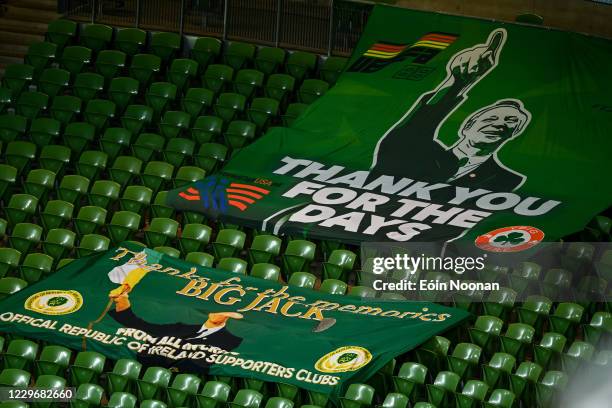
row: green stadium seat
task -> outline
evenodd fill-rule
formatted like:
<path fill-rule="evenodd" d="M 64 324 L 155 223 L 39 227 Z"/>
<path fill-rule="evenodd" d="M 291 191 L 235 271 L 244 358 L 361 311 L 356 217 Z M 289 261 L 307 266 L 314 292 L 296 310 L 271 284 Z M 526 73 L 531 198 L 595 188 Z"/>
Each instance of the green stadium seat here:
<path fill-rule="evenodd" d="M 543 333 L 542 339 L 538 345 L 534 345 L 533 350 L 534 362 L 547 369 L 552 363 L 558 361 L 564 349 L 567 340 L 566 337 L 561 334 L 552 332 Z"/>
<path fill-rule="evenodd" d="M 204 384 L 202 391 L 196 395 L 197 405 L 198 408 L 217 408 L 225 405 L 229 398 L 231 387 L 225 383 L 217 381 L 209 381 Z"/>
<path fill-rule="evenodd" d="M 240 389 L 236 394 L 232 402 L 227 403 L 228 408 L 259 408 L 261 404 L 263 398 L 262 394 L 256 391 L 248 389 Z"/>
<path fill-rule="evenodd" d="M 201 180 L 206 176 L 206 171 L 198 167 L 192 166 L 181 166 L 178 170 L 173 180 L 174 189 L 185 185 L 191 183 Z"/>
<path fill-rule="evenodd" d="M 20 94 L 16 103 L 16 112 L 29 120 L 34 119 L 40 115 L 44 114 L 48 106 L 49 96 L 41 92 L 31 91 L 25 91 Z"/>
<path fill-rule="evenodd" d="M 71 408 L 81 408 L 96 407 L 100 406 L 102 399 L 104 391 L 102 387 L 96 384 L 81 384 L 76 391 L 74 400 L 72 400 L 70 404 Z"/>
<path fill-rule="evenodd" d="M 269 263 L 273 262 L 274 258 L 279 255 L 282 243 L 282 241 L 279 237 L 272 235 L 258 235 L 253 238 L 252 244 L 248 250 L 248 256 L 250 264 L 265 263 Z"/>
<path fill-rule="evenodd" d="M 76 236 L 74 232 L 66 229 L 56 228 L 58 229 L 53 229 L 48 232 L 46 238 L 42 243 L 42 247 L 44 252 L 56 260 L 58 260 L 67 256 L 73 248 Z"/>
<path fill-rule="evenodd" d="M 60 19 L 50 22 L 47 28 L 46 37 L 49 41 L 57 45 L 60 49 L 64 47 L 76 36 L 77 26 L 76 22 L 65 19 Z"/>
<path fill-rule="evenodd" d="M 487 408 L 494 407 L 510 408 L 514 405 L 515 395 L 511 391 L 504 389 L 495 389 L 491 394 L 488 401 L 483 403 L 482 406 Z"/>
<path fill-rule="evenodd" d="M 27 388 L 30 384 L 30 380 L 31 376 L 30 372 L 23 370 L 15 368 L 6 368 L 0 371 L 0 386 L 4 387 L 17 388 Z"/>
<path fill-rule="evenodd" d="M 229 124 L 224 134 L 225 141 L 227 146 L 233 149 L 238 149 L 250 143 L 250 141 L 254 139 L 256 134 L 256 126 L 253 122 L 238 120 L 232 120 Z"/>
<path fill-rule="evenodd" d="M 339 249 L 332 251 L 327 261 L 323 263 L 323 279 L 331 278 L 346 281 L 348 272 L 353 269 L 356 258 L 356 254 L 349 250 Z"/>
<path fill-rule="evenodd" d="M 196 119 L 192 129 L 192 138 L 198 143 L 203 145 L 209 142 L 217 140 L 221 135 L 223 124 L 223 119 L 215 116 L 201 116 Z"/>
<path fill-rule="evenodd" d="M 167 400 L 170 407 L 181 407 L 188 406 L 197 393 L 199 389 L 201 381 L 198 377 L 192 374 L 188 374 L 182 373 L 175 376 L 171 386 L 168 387 L 167 391 L 168 395 Z"/>
<path fill-rule="evenodd" d="M 9 238 L 9 242 L 11 247 L 19 251 L 23 254 L 27 253 L 35 246 L 39 244 L 42 234 L 42 227 L 35 224 L 27 223 L 20 223 L 15 225 Z"/>
<path fill-rule="evenodd" d="M 12 187 L 15 183 L 17 178 L 17 169 L 10 165 L 4 164 L 0 164 L 0 199 L 6 199 L 10 195 L 12 191 Z"/>
<path fill-rule="evenodd" d="M 166 111 L 161 119 L 159 124 L 160 134 L 167 139 L 170 139 L 180 137 L 187 133 L 190 125 L 191 118 L 188 113 L 180 111 Z"/>
<path fill-rule="evenodd" d="M 581 341 L 574 341 L 570 346 L 565 354 L 561 354 L 563 372 L 572 375 L 585 363 L 589 363 L 592 359 L 595 353 L 595 346 L 587 342 Z"/>
<path fill-rule="evenodd" d="M 307 272 L 294 272 L 291 276 L 288 282 L 289 285 L 303 288 L 314 289 L 316 281 L 316 276 L 311 274 Z"/>
<path fill-rule="evenodd" d="M 0 87 L 0 114 L 5 112 L 8 108 L 13 102 L 13 100 L 12 93 L 10 89 L 5 87 Z M 1 136 L 0 138 L 0 142 L 2 140 Z"/>
<path fill-rule="evenodd" d="M 327 279 L 322 282 L 320 286 L 319 291 L 329 294 L 334 295 L 345 295 L 347 290 L 347 284 L 341 281 L 333 279 Z M 291 277 L 294 275 L 292 273 Z M 293 272 L 296 273 L 298 272 Z"/>
<path fill-rule="evenodd" d="M 208 37 L 198 37 L 194 43 L 190 51 L 191 58 L 198 62 L 201 71 L 205 69 L 208 65 L 212 63 L 217 59 L 221 52 L 222 43 L 219 39 Z"/>
<path fill-rule="evenodd" d="M 233 120 L 245 110 L 246 104 L 246 99 L 243 95 L 234 93 L 221 93 L 218 97 L 214 106 L 215 114 L 226 122 L 229 122 Z"/>
<path fill-rule="evenodd" d="M 283 263 L 283 271 L 285 276 L 289 276 L 294 272 L 308 270 L 311 261 L 314 259 L 317 245 L 312 242 L 304 240 L 291 240 L 288 244 L 286 249 L 282 257 Z"/>
<path fill-rule="evenodd" d="M 108 154 L 104 152 L 95 150 L 89 150 L 83 152 L 79 157 L 78 161 L 75 165 L 76 172 L 80 175 L 92 180 L 97 179 L 102 172 L 104 172 L 107 166 L 108 158 Z M 108 134 L 111 129 L 108 129 L 104 137 Z"/>
<path fill-rule="evenodd" d="M 91 351 L 82 351 L 77 354 L 74 363 L 69 367 L 70 375 L 70 385 L 77 387 L 82 384 L 91 383 L 97 383 L 99 376 L 103 371 L 106 360 L 105 356 L 97 352 Z"/>
<path fill-rule="evenodd" d="M 11 64 L 6 66 L 2 82 L 3 86 L 11 90 L 13 97 L 17 98 L 22 91 L 27 90 L 34 77 L 34 67 L 26 64 Z"/>
<path fill-rule="evenodd" d="M 25 63 L 34 67 L 36 73 L 40 73 L 44 69 L 48 67 L 55 59 L 57 55 L 57 45 L 50 42 L 42 41 L 40 42 L 36 42 L 29 45 L 27 53 L 24 59 Z"/>
<path fill-rule="evenodd" d="M 562 302 L 558 304 L 558 305 L 553 314 L 549 316 L 549 325 L 550 331 L 562 334 L 567 338 L 572 339 L 575 333 L 575 329 L 580 323 L 582 319 L 584 311 L 584 307 L 576 303 Z"/>
<path fill-rule="evenodd" d="M 122 196 L 119 200 L 120 208 L 125 211 L 129 211 L 137 213 L 142 213 L 150 204 L 153 196 L 153 192 L 149 187 L 134 185 L 128 185 L 126 188 Z"/>
<path fill-rule="evenodd" d="M 7 349 L 3 354 L 4 369 L 10 368 L 30 371 L 29 370 L 37 355 L 39 344 L 33 341 L 25 339 L 12 339 L 8 345 Z M 3 278 L 5 281 L 9 278 Z M 26 283 L 22 288 L 28 285 Z M 15 292 L 7 292 L 11 294 Z"/>
<path fill-rule="evenodd" d="M 42 389 L 56 389 L 61 390 L 66 388 L 66 379 L 59 376 L 51 375 L 40 375 L 36 380 L 36 387 Z M 32 408 L 50 408 L 53 406 L 52 402 L 37 401 L 32 403 Z"/>
<path fill-rule="evenodd" d="M 434 336 L 416 349 L 415 354 L 417 362 L 426 366 L 430 372 L 434 373 L 442 370 L 446 367 L 448 351 L 451 343 L 450 340 L 442 336 Z"/>
<path fill-rule="evenodd" d="M 548 316 L 552 307 L 552 301 L 546 297 L 538 295 L 533 295 L 526 298 L 522 306 L 517 308 L 516 309 L 518 316 L 519 322 L 531 325 L 539 332 L 544 321 Z"/>
<path fill-rule="evenodd" d="M 254 98 L 247 112 L 249 119 L 253 122 L 260 128 L 265 128 L 272 122 L 274 122 L 278 115 L 279 102 L 277 100 L 270 98 Z"/>
<path fill-rule="evenodd" d="M 213 241 L 212 246 L 215 256 L 218 259 L 232 257 L 243 248 L 246 239 L 246 235 L 244 232 L 232 229 L 221 229 L 218 233 L 216 239 Z"/>
<path fill-rule="evenodd" d="M 15 115 L 8 114 L 0 116 L 0 141 L 5 142 L 11 142 L 25 134 L 28 124 L 28 119 L 20 115 Z"/>
<path fill-rule="evenodd" d="M 95 68 L 98 74 L 103 75 L 107 84 L 112 79 L 120 75 L 125 66 L 127 57 L 126 54 L 120 51 L 106 49 L 99 52 L 95 62 Z"/>
<path fill-rule="evenodd" d="M 212 267 L 214 262 L 214 255 L 204 252 L 191 252 L 186 255 L 185 259 L 187 262 L 191 262 L 201 266 L 208 267 Z"/>
<path fill-rule="evenodd" d="M 184 254 L 197 252 L 204 248 L 209 243 L 212 232 L 211 228 L 204 224 L 186 224 L 183 229 L 178 243 L 181 250 Z"/>
<path fill-rule="evenodd" d="M 191 82 L 198 74 L 198 63 L 192 59 L 180 58 L 172 61 L 167 73 L 167 80 L 176 85 L 179 90 L 181 90 L 189 86 Z"/>
<path fill-rule="evenodd" d="M 509 288 L 501 287 L 499 290 L 491 292 L 483 305 L 484 310 L 487 315 L 495 316 L 504 319 L 509 311 L 514 305 L 517 294 L 515 291 Z"/>
<path fill-rule="evenodd" d="M 127 77 L 116 77 L 111 80 L 109 88 L 109 96 L 111 101 L 115 103 L 119 112 L 123 112 L 127 107 L 129 105 L 133 103 L 138 94 L 139 86 L 138 81 L 133 78 Z"/>
<path fill-rule="evenodd" d="M 278 282 L 280 275 L 280 268 L 275 265 L 267 263 L 257 263 L 252 266 L 251 270 L 250 275 L 251 276 L 267 280 Z"/>
<path fill-rule="evenodd" d="M 29 172 L 24 183 L 23 184 L 25 192 L 37 198 L 40 203 L 46 204 L 47 200 L 48 192 L 53 189 L 56 177 L 55 173 L 51 171 L 43 169 L 36 169 Z"/>
<path fill-rule="evenodd" d="M 523 359 L 527 348 L 531 343 L 535 334 L 535 330 L 532 326 L 522 323 L 513 323 L 508 326 L 506 333 L 500 337 L 502 351 L 515 356 L 519 361 Z"/>
<path fill-rule="evenodd" d="M 155 247 L 152 249 L 170 257 L 177 258 L 181 257 L 180 256 L 180 251 L 177 249 L 173 247 L 165 246 L 157 246 L 159 247 Z"/>
<path fill-rule="evenodd" d="M 116 245 L 124 241 L 131 240 L 139 228 L 141 220 L 141 216 L 137 213 L 130 211 L 118 211 L 113 214 L 111 221 L 107 226 L 108 232 L 112 242 Z"/>
<path fill-rule="evenodd" d="M 116 105 L 111 101 L 100 99 L 92 99 L 87 104 L 84 114 L 86 121 L 94 126 L 97 132 L 99 132 L 108 126 L 108 122 L 114 118 L 116 110 Z"/>
<path fill-rule="evenodd" d="M 110 239 L 102 235 L 94 234 L 87 234 L 81 238 L 79 246 L 75 249 L 78 257 L 82 257 L 90 255 L 94 253 L 106 251 L 109 248 Z"/>
<path fill-rule="evenodd" d="M 308 104 L 298 103 L 290 103 L 282 116 L 283 125 L 288 127 L 308 108 Z"/>
<path fill-rule="evenodd" d="M 236 73 L 236 76 L 233 82 L 233 88 L 235 92 L 244 95 L 248 100 L 263 86 L 264 78 L 264 73 L 260 71 L 252 69 L 242 69 Z"/>
<path fill-rule="evenodd" d="M 141 402 L 139 407 L 142 408 L 167 408 L 167 406 L 164 402 L 157 400 L 149 399 Z"/>
<path fill-rule="evenodd" d="M 172 375 L 170 370 L 162 367 L 148 367 L 144 373 L 142 379 L 137 379 L 136 382 L 138 393 L 138 399 L 142 401 L 160 397 L 164 393 L 168 386 Z"/>
<path fill-rule="evenodd" d="M 305 79 L 298 91 L 298 100 L 302 103 L 309 104 L 315 101 L 324 94 L 326 93 L 329 88 L 329 84 L 324 81 L 316 79 Z"/>
<path fill-rule="evenodd" d="M 63 176 L 65 168 L 69 165 L 70 161 L 71 152 L 68 147 L 61 145 L 47 145 L 42 148 L 39 158 L 39 163 L 42 168 L 54 172 L 59 177 Z"/>
<path fill-rule="evenodd" d="M 113 29 L 107 25 L 99 24 L 86 24 L 81 27 L 79 38 L 80 43 L 97 53 L 108 47 L 111 42 L 113 34 Z"/>
<path fill-rule="evenodd" d="M 14 293 L 15 293 L 28 286 L 27 282 L 19 278 L 13 277 L 4 277 L 0 279 L 0 300 L 1 300 Z"/>
<path fill-rule="evenodd" d="M 238 274 L 247 275 L 247 262 L 239 258 L 229 257 L 225 258 L 221 258 L 217 264 L 216 268 L 226 271 Z"/>
<path fill-rule="evenodd" d="M 62 376 L 68 367 L 69 365 L 72 354 L 71 350 L 65 347 L 57 345 L 46 345 L 42 350 L 39 358 L 35 361 L 36 371 L 36 376 L 47 375 Z"/>
<path fill-rule="evenodd" d="M 85 67 L 90 64 L 92 57 L 92 50 L 89 48 L 81 46 L 68 46 L 63 49 L 62 55 L 59 61 L 60 63 L 60 67 L 70 72 L 73 76 L 83 71 Z"/>
<path fill-rule="evenodd" d="M 546 272 L 543 280 L 540 285 L 541 293 L 545 296 L 552 299 L 562 294 L 566 291 L 570 289 L 572 280 L 572 275 L 568 270 L 553 268 Z"/>
<path fill-rule="evenodd" d="M 113 392 L 110 396 L 107 406 L 109 408 L 136 408 L 137 398 L 135 395 L 129 393 L 123 392 Z"/>
<path fill-rule="evenodd" d="M 582 234 L 582 240 L 586 242 L 595 242 L 606 241 L 608 242 L 612 240 L 611 234 L 612 228 L 612 219 L 607 216 L 599 215 L 593 218 L 589 223 L 585 229 Z"/>
<path fill-rule="evenodd" d="M 436 406 L 444 407 L 449 406 L 454 402 L 454 394 L 460 381 L 460 377 L 455 373 L 447 371 L 440 371 L 436 377 L 433 384 L 426 384 L 427 393 L 429 402 Z"/>
<path fill-rule="evenodd" d="M 149 87 L 145 95 L 145 99 L 148 106 L 152 107 L 155 115 L 160 116 L 176 98 L 177 90 L 176 85 L 166 82 L 154 82 Z"/>
<path fill-rule="evenodd" d="M 65 95 L 60 95 L 55 97 L 50 108 L 51 116 L 65 126 L 74 121 L 77 115 L 81 114 L 81 99 L 75 96 Z"/>
<path fill-rule="evenodd" d="M 8 248 L 4 247 L 0 249 L 0 279 L 12 273 L 18 266 L 20 262 L 21 256 L 21 252 L 13 248 Z"/>
<path fill-rule="evenodd" d="M 163 218 L 172 218 L 175 212 L 174 208 L 170 207 L 166 204 L 167 197 L 168 191 L 161 191 L 156 194 L 153 204 L 151 206 L 151 210 L 154 217 Z"/>
<path fill-rule="evenodd" d="M 592 315 L 590 323 L 582 326 L 584 334 L 585 340 L 594 345 L 598 345 L 602 337 L 609 336 L 612 331 L 612 314 L 608 312 L 601 311 L 597 311 Z"/>
<path fill-rule="evenodd" d="M 217 94 L 224 90 L 227 84 L 231 82 L 233 78 L 234 74 L 234 70 L 231 66 L 220 64 L 212 64 L 207 66 L 201 81 L 205 86 L 206 88 L 210 89 Z"/>
<path fill-rule="evenodd" d="M 461 393 L 456 393 L 455 395 L 456 407 L 461 408 L 468 408 L 477 406 L 484 401 L 489 388 L 487 384 L 481 381 L 477 380 L 470 380 L 465 383 Z"/>
<path fill-rule="evenodd" d="M 30 129 L 30 138 L 37 146 L 41 148 L 56 141 L 60 137 L 61 129 L 61 123 L 55 119 L 45 118 L 38 118 L 33 120 Z"/>
<path fill-rule="evenodd" d="M 487 364 L 482 365 L 482 380 L 492 388 L 506 385 L 508 381 L 508 377 L 514 369 L 516 358 L 509 354 L 501 352 L 496 352 Z"/>
<path fill-rule="evenodd" d="M 108 207 L 118 199 L 121 190 L 121 186 L 117 183 L 109 180 L 97 180 L 93 185 L 90 192 L 87 196 L 89 204 L 92 205 L 104 208 Z"/>
<path fill-rule="evenodd" d="M 265 96 L 276 100 L 280 103 L 283 103 L 287 98 L 294 91 L 295 85 L 295 78 L 289 75 L 283 74 L 273 74 L 269 76 L 269 77 L 264 88 Z"/>
<path fill-rule="evenodd" d="M 377 407 L 382 408 L 407 408 L 408 404 L 408 400 L 407 396 L 399 393 L 388 393 L 383 401 L 381 405 L 377 405 Z"/>
<path fill-rule="evenodd" d="M 108 171 L 111 180 L 117 182 L 123 187 L 132 182 L 132 180 L 139 176 L 142 168 L 142 161 L 132 156 L 118 156 L 115 160 L 112 166 Z"/>
<path fill-rule="evenodd" d="M 541 271 L 541 266 L 536 263 L 530 262 L 521 262 L 512 272 L 508 277 L 511 287 L 518 293 L 524 293 L 528 290 L 533 288 L 538 282 Z"/>
<path fill-rule="evenodd" d="M 212 107 L 214 99 L 214 92 L 205 88 L 189 88 L 184 96 L 181 100 L 181 106 L 183 110 L 189 114 L 192 118 L 196 118 L 203 113 L 205 113 L 208 109 Z"/>
<path fill-rule="evenodd" d="M 104 77 L 99 74 L 87 72 L 83 72 L 76 75 L 72 88 L 75 96 L 86 102 L 99 97 L 104 88 Z"/>
<path fill-rule="evenodd" d="M 561 263 L 562 267 L 570 271 L 579 271 L 586 266 L 592 261 L 595 251 L 595 247 L 591 244 L 583 242 L 573 242 L 568 245 L 566 252 L 561 257 Z"/>
<path fill-rule="evenodd" d="M 477 370 L 481 355 L 482 349 L 478 345 L 470 343 L 458 343 L 451 355 L 447 357 L 449 370 L 456 373 L 463 379 L 477 377 Z"/>
<path fill-rule="evenodd" d="M 280 397 L 276 396 L 278 397 L 273 397 L 269 398 L 265 405 L 265 408 L 293 408 L 295 403 L 291 400 L 286 398 Z"/>
<path fill-rule="evenodd" d="M 144 232 L 146 242 L 150 247 L 161 246 L 166 246 L 169 242 L 174 240 L 176 237 L 179 225 L 177 221 L 167 218 L 153 218 L 148 228 Z"/>
<path fill-rule="evenodd" d="M 567 374 L 560 371 L 551 370 L 545 373 L 540 383 L 536 384 L 537 406 L 551 407 L 558 406 L 555 400 L 555 396 L 560 394 L 567 386 L 569 380 Z"/>
<path fill-rule="evenodd" d="M 297 79 L 295 80 L 301 81 L 311 76 L 316 67 L 317 59 L 317 55 L 307 52 L 300 51 L 296 51 L 291 53 L 288 57 L 286 64 L 287 73 L 291 75 Z"/>
<path fill-rule="evenodd" d="M 140 134 L 142 130 L 148 127 L 152 123 L 153 117 L 153 110 L 151 107 L 144 105 L 128 105 L 121 119 L 122 126 L 130 131 L 134 135 Z"/>
<path fill-rule="evenodd" d="M 116 32 L 114 43 L 116 48 L 121 51 L 130 56 L 133 56 L 143 51 L 146 41 L 147 33 L 143 30 L 136 28 L 119 28 Z"/>
<path fill-rule="evenodd" d="M 132 59 L 129 69 L 130 77 L 134 78 L 139 81 L 141 87 L 146 87 L 160 71 L 161 65 L 161 60 L 158 56 L 150 54 L 135 54 Z"/>
<path fill-rule="evenodd" d="M 537 364 L 529 361 L 525 361 L 520 364 L 515 373 L 510 375 L 510 389 L 518 399 L 522 400 L 527 406 L 531 406 L 535 405 L 535 386 L 543 372 L 543 368 Z"/>
<path fill-rule="evenodd" d="M 275 47 L 260 47 L 257 51 L 254 61 L 255 66 L 258 70 L 263 72 L 266 76 L 271 75 L 278 71 L 279 67 L 282 67 L 284 64 L 286 53 L 284 49 Z"/>
<path fill-rule="evenodd" d="M 29 253 L 25 258 L 19 269 L 21 278 L 30 284 L 38 282 L 43 276 L 51 273 L 54 261 L 53 257 L 49 255 L 38 253 Z"/>
<path fill-rule="evenodd" d="M 58 261 L 56 266 L 56 270 L 58 270 L 66 266 L 72 262 L 73 260 L 74 262 L 74 258 L 63 258 Z"/>
<path fill-rule="evenodd" d="M 89 179 L 79 175 L 66 175 L 62 180 L 57 190 L 58 198 L 62 200 L 66 201 L 78 206 L 80 201 L 81 197 L 87 193 L 89 186 Z"/>
<path fill-rule="evenodd" d="M 158 56 L 166 63 L 172 59 L 181 49 L 181 37 L 179 34 L 166 32 L 154 32 L 151 36 L 150 49 L 153 54 Z"/>
<path fill-rule="evenodd" d="M 153 193 L 165 188 L 171 181 L 174 171 L 174 166 L 170 163 L 158 161 L 149 161 L 144 170 L 140 176 L 141 178 L 142 184 L 151 189 Z"/>
<path fill-rule="evenodd" d="M 397 375 L 392 377 L 393 383 L 393 390 L 408 397 L 414 402 L 418 397 L 423 396 L 425 389 L 425 382 L 427 374 L 427 367 L 419 363 L 409 361 L 402 364 Z"/>
<path fill-rule="evenodd" d="M 84 206 L 80 208 L 77 216 L 74 220 L 74 228 L 79 236 L 85 236 L 83 235 L 98 233 L 106 225 L 107 211 L 105 208 L 96 206 Z"/>
<path fill-rule="evenodd" d="M 348 58 L 331 56 L 326 58 L 322 65 L 320 69 L 320 73 L 321 79 L 327 82 L 331 85 L 334 85 L 346 66 L 348 62 Z"/>
<path fill-rule="evenodd" d="M 93 141 L 95 137 L 96 131 L 95 127 L 89 123 L 85 122 L 74 122 L 67 125 L 64 131 L 63 138 L 65 146 L 66 145 L 77 155 L 81 154 Z"/>
<path fill-rule="evenodd" d="M 41 74 L 38 80 L 38 91 L 42 92 L 53 98 L 57 95 L 62 94 L 65 89 L 70 85 L 70 72 L 64 69 L 56 68 L 50 67 L 52 68 L 46 68 Z"/>
<path fill-rule="evenodd" d="M 235 70 L 239 70 L 252 61 L 255 55 L 256 47 L 252 44 L 245 43 L 241 42 L 234 41 L 229 43 L 226 48 L 223 55 L 225 63 L 230 66 Z"/>
<path fill-rule="evenodd" d="M 9 225 L 14 226 L 19 223 L 30 221 L 37 211 L 38 203 L 38 198 L 29 194 L 13 194 L 8 203 L 4 208 L 5 215 L 8 221 Z"/>
<path fill-rule="evenodd" d="M 352 286 L 349 290 L 348 295 L 350 296 L 354 296 L 362 298 L 372 298 L 376 297 L 376 291 L 372 288 L 368 286 Z"/>
<path fill-rule="evenodd" d="M 160 156 L 165 143 L 164 137 L 153 133 L 141 133 L 136 140 L 131 146 L 132 154 L 139 159 L 146 163 L 158 156 Z"/>
<path fill-rule="evenodd" d="M 106 391 L 111 394 L 131 391 L 131 387 L 139 377 L 143 365 L 136 360 L 124 358 L 116 361 L 111 372 L 106 372 L 105 375 L 107 383 Z"/>
<path fill-rule="evenodd" d="M 468 327 L 471 342 L 478 345 L 482 348 L 486 355 L 490 355 L 497 344 L 503 326 L 503 322 L 499 317 L 484 315 L 479 315 L 476 320 L 473 327 Z"/>

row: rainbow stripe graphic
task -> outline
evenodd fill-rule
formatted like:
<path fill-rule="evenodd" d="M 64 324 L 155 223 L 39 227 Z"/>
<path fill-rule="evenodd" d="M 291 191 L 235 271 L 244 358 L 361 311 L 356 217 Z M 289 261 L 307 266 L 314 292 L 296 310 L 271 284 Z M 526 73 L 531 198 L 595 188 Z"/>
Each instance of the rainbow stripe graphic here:
<path fill-rule="evenodd" d="M 401 45 L 389 44 L 380 42 L 371 46 L 364 54 L 364 56 L 373 58 L 386 59 L 391 59 L 397 56 L 403 52 L 409 45 Z"/>
<path fill-rule="evenodd" d="M 454 42 L 459 36 L 445 33 L 433 32 L 425 35 L 418 40 L 413 44 L 409 47 L 412 48 L 420 47 L 423 48 L 432 48 L 442 50 L 446 48 Z"/>
<path fill-rule="evenodd" d="M 428 48 L 440 50 L 440 51 L 446 48 L 454 42 L 459 36 L 446 33 L 437 32 L 433 32 L 425 35 L 411 45 L 405 44 L 396 44 L 380 42 L 373 44 L 363 55 L 367 57 L 379 59 L 392 59 L 396 57 L 406 50 L 414 48 Z"/>

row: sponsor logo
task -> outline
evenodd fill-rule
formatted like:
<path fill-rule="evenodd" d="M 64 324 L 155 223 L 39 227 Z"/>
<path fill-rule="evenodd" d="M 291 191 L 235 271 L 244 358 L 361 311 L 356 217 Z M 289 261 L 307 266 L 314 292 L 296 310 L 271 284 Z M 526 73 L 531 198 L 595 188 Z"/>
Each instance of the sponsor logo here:
<path fill-rule="evenodd" d="M 349 71 L 354 72 L 370 73 L 376 72 L 392 63 L 399 62 L 409 59 L 413 64 L 425 64 L 457 40 L 459 35 L 439 32 L 431 32 L 424 35 L 415 42 L 411 44 L 399 44 L 380 41 L 373 44 L 357 59 L 349 69 Z"/>
<path fill-rule="evenodd" d="M 361 368 L 370 362 L 372 358 L 371 353 L 365 348 L 357 346 L 344 346 L 333 351 L 320 358 L 315 364 L 315 369 L 322 372 L 331 373 L 335 373 L 351 371 L 355 371 Z"/>
<path fill-rule="evenodd" d="M 200 201 L 205 208 L 226 212 L 229 205 L 243 211 L 247 210 L 252 204 L 261 199 L 271 191 L 261 187 L 243 183 L 231 183 L 226 179 L 219 180 L 212 179 L 205 183 L 199 184 L 198 183 L 184 191 L 179 193 L 178 196 L 187 201 Z"/>
<path fill-rule="evenodd" d="M 32 295 L 25 300 L 24 308 L 28 310 L 48 315 L 63 315 L 73 313 L 80 309 L 83 303 L 83 298 L 79 292 L 72 290 L 46 290 Z"/>
<path fill-rule="evenodd" d="M 519 252 L 530 248 L 540 243 L 544 237 L 544 232 L 537 228 L 529 226 L 512 226 L 501 228 L 491 231 L 476 238 L 475 242 L 476 246 L 487 251 L 494 252 Z"/>

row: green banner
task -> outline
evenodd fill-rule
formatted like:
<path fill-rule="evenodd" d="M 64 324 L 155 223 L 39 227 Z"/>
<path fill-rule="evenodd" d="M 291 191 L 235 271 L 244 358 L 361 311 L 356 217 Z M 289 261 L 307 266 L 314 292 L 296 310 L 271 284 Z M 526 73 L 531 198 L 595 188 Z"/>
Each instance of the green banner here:
<path fill-rule="evenodd" d="M 75 348 L 98 351 L 113 359 L 135 358 L 144 364 L 175 368 L 181 371 L 243 377 L 290 384 L 337 397 L 348 381 L 364 382 L 393 357 L 410 350 L 468 317 L 468 312 L 431 303 L 415 303 L 332 295 L 191 264 L 133 244 L 127 244 L 94 256 L 74 261 L 46 279 L 23 290 L 0 302 L 0 332 L 13 333 Z"/>
<path fill-rule="evenodd" d="M 575 33 L 381 6 L 376 7 L 345 73 L 328 93 L 311 105 L 291 128 L 274 128 L 257 141 L 237 152 L 220 173 L 171 194 L 170 205 L 182 210 L 195 211 L 277 233 L 303 234 L 319 238 L 349 241 L 447 241 L 458 237 L 494 251 L 516 251 L 578 231 L 595 215 L 611 205 L 612 141 L 612 82 L 608 76 L 612 58 L 612 42 Z"/>

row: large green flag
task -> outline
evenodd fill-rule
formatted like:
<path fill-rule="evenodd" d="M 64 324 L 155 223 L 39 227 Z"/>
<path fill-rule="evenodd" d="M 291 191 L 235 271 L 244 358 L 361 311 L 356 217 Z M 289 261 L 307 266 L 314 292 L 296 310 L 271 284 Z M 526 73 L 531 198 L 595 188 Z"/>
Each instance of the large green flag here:
<path fill-rule="evenodd" d="M 612 204 L 612 185 L 608 179 L 612 171 L 612 83 L 609 79 L 609 68 L 612 63 L 612 42 L 575 33 L 388 7 L 377 5 L 347 69 L 335 87 L 313 104 L 290 128 L 275 128 L 251 145 L 237 152 L 220 173 L 171 194 L 170 204 L 181 210 L 202 212 L 276 233 L 304 234 L 319 238 L 358 242 L 369 240 L 420 241 L 463 239 L 493 251 L 516 251 L 578 231 L 595 215 Z"/>
<path fill-rule="evenodd" d="M 250 378 L 289 384 L 337 397 L 348 381 L 364 382 L 392 358 L 413 348 L 464 320 L 469 315 L 466 311 L 423 302 L 401 302 L 332 295 L 210 268 L 200 267 L 127 242 L 120 247 L 94 256 L 77 260 L 45 279 L 0 302 L 0 331 L 43 340 L 77 349 L 84 348 L 102 353 L 114 359 L 135 358 L 147 365 L 173 367 L 181 371 Z"/>

